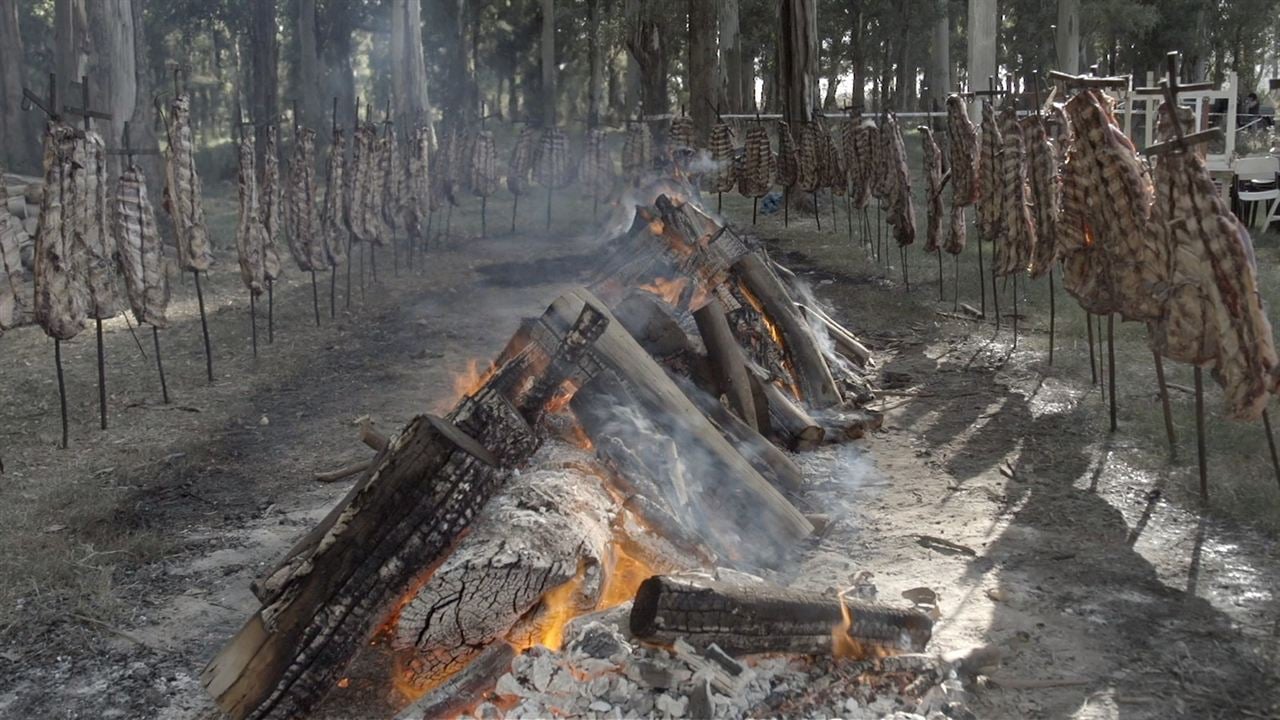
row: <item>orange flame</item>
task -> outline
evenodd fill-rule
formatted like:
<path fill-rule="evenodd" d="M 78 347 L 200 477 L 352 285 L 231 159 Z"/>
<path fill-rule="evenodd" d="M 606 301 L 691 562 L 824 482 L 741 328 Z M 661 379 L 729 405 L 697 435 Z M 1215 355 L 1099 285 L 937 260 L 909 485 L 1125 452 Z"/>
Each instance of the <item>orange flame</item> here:
<path fill-rule="evenodd" d="M 842 621 L 832 628 L 832 655 L 837 658 L 863 659 L 884 657 L 891 654 L 887 648 L 877 645 L 865 646 L 852 636 L 853 622 L 852 613 L 845 599 L 846 590 L 842 590 L 837 595 L 841 611 Z"/>
<path fill-rule="evenodd" d="M 598 607 L 603 610 L 618 606 L 633 599 L 641 583 L 656 573 L 655 569 L 643 559 L 643 554 L 633 540 L 621 533 L 617 533 L 609 549 L 610 556 L 608 570 Z"/>
<path fill-rule="evenodd" d="M 637 288 L 662 298 L 668 304 L 674 307 L 678 307 L 682 296 L 688 284 L 688 279 L 683 277 L 677 278 L 656 278 L 651 284 L 641 285 Z"/>
<path fill-rule="evenodd" d="M 469 359 L 467 369 L 453 380 L 453 390 L 456 400 L 479 391 L 492 376 L 496 369 L 491 363 L 481 370 L 481 361 L 477 359 Z"/>
<path fill-rule="evenodd" d="M 586 563 L 580 561 L 576 575 L 568 581 L 552 589 L 542 596 L 535 625 L 535 631 L 512 643 L 518 652 L 523 652 L 536 645 L 542 645 L 552 650 L 560 650 L 563 645 L 564 630 L 570 620 L 588 610 L 578 607 L 575 601 L 579 594 L 585 579 Z"/>

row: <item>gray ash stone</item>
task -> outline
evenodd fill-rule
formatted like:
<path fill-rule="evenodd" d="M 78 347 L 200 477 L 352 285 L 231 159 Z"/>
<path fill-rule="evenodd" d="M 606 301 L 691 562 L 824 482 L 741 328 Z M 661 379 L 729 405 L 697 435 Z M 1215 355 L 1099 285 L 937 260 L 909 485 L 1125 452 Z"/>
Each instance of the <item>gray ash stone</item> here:
<path fill-rule="evenodd" d="M 704 680 L 696 684 L 687 696 L 687 712 L 689 717 L 695 720 L 708 720 L 714 717 L 714 704 L 710 681 Z"/>
<path fill-rule="evenodd" d="M 629 650 L 629 646 L 617 631 L 613 628 L 600 622 L 591 622 L 584 625 L 567 646 L 571 652 L 580 652 L 590 657 L 598 659 L 604 659 Z"/>

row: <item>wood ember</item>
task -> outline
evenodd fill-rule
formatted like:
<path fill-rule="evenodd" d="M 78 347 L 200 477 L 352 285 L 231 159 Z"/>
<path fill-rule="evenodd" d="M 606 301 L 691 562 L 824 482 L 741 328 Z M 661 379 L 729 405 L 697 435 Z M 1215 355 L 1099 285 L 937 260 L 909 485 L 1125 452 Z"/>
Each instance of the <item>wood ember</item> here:
<path fill-rule="evenodd" d="M 235 237 L 241 278 L 247 289 L 254 295 L 260 295 L 265 289 L 264 253 L 268 240 L 265 227 L 262 222 L 255 167 L 255 145 L 252 132 L 245 132 L 238 144 L 238 182 L 239 214 Z M 299 235 L 299 229 L 294 229 L 294 235 Z"/>
<path fill-rule="evenodd" d="M 26 287 L 21 259 L 20 237 L 22 230 L 19 220 L 7 212 L 0 211 L 0 334 L 31 322 L 32 299 Z"/>
<path fill-rule="evenodd" d="M 196 170 L 194 144 L 190 122 L 190 98 L 186 94 L 175 97 L 170 104 L 166 128 L 169 151 L 166 163 L 166 182 L 163 206 L 173 219 L 180 266 L 185 271 L 207 271 L 212 263 L 212 251 L 207 232 L 202 201 L 202 184 Z"/>
<path fill-rule="evenodd" d="M 795 185 L 799 179 L 801 162 L 798 148 L 789 124 L 780 120 L 777 125 L 778 147 L 777 155 L 776 172 L 778 184 L 788 189 Z"/>
<path fill-rule="evenodd" d="M 977 225 L 983 239 L 991 242 L 997 246 L 1002 244 L 1004 235 L 1003 182 L 1000 154 L 1003 147 L 1003 139 L 996 111 L 991 103 L 984 100 L 982 104 L 981 142 L 977 173 Z"/>
<path fill-rule="evenodd" d="M 1001 225 L 1004 230 L 994 248 L 995 256 L 993 261 L 997 274 L 1004 275 L 1018 274 L 1026 271 L 1030 265 L 1035 249 L 1036 238 L 1027 195 L 1027 169 L 1022 131 L 1014 108 L 1005 108 L 1000 117 L 1003 148 L 999 158 L 1002 180 L 999 190 L 1002 194 L 1000 205 L 1003 215 Z"/>
<path fill-rule="evenodd" d="M 584 195 L 600 199 L 608 198 L 613 188 L 615 173 L 613 162 L 608 150 L 606 131 L 602 128 L 592 128 L 587 133 L 581 158 L 579 162 L 577 176 Z"/>
<path fill-rule="evenodd" d="M 621 162 L 624 174 L 633 182 L 645 177 L 653 168 L 653 154 L 652 139 L 649 127 L 645 122 L 633 122 L 628 127 L 621 153 Z"/>
<path fill-rule="evenodd" d="M 667 644 L 682 639 L 699 649 L 714 644 L 732 654 L 753 654 L 775 652 L 822 655 L 849 652 L 861 658 L 922 650 L 931 638 L 933 621 L 921 612 L 846 599 L 769 585 L 743 585 L 720 583 L 693 576 L 653 576 L 641 584 L 630 614 L 630 633 L 642 641 Z"/>
<path fill-rule="evenodd" d="M 931 253 L 939 251 L 941 244 L 943 206 L 942 197 L 942 162 L 941 151 L 934 139 L 932 129 L 926 125 L 918 127 L 921 137 L 922 145 L 923 171 L 926 179 L 927 209 L 927 229 L 924 250 Z"/>
<path fill-rule="evenodd" d="M 49 123 L 45 129 L 43 159 L 45 175 L 45 190 L 41 205 L 40 220 L 35 242 L 34 269 L 34 318 L 51 338 L 67 340 L 78 334 L 84 327 L 89 299 L 84 276 L 88 262 L 84 246 L 76 242 L 77 225 L 84 217 L 75 204 L 83 192 L 78 176 L 78 131 L 62 123 Z"/>
<path fill-rule="evenodd" d="M 535 147 L 538 142 L 538 130 L 532 126 L 526 124 L 521 130 L 517 137 L 508 166 L 507 179 L 507 188 L 513 195 L 517 196 L 528 193 L 529 181 L 532 170 L 532 161 Z"/>
<path fill-rule="evenodd" d="M 885 197 L 889 204 L 886 222 L 893 227 L 895 239 L 899 246 L 907 246 L 914 243 L 916 234 L 914 209 L 910 184 L 910 175 L 904 143 L 895 114 L 889 112 L 881 129 L 881 135 L 884 156 L 882 162 L 888 175 L 888 188 Z"/>
<path fill-rule="evenodd" d="M 266 238 L 263 253 L 263 263 L 264 275 L 267 280 L 274 280 L 280 277 L 282 270 L 281 258 L 277 243 L 281 233 L 283 224 L 282 214 L 283 190 L 281 184 L 278 139 L 278 128 L 274 123 L 266 127 L 263 157 L 263 164 L 259 194 L 261 222 L 266 232 Z"/>
<path fill-rule="evenodd" d="M 290 251 L 299 269 L 305 272 L 328 269 L 329 264 L 316 196 L 315 165 L 315 131 L 305 127 L 298 129 L 295 135 L 294 151 L 289 166 L 289 179 L 285 200 L 285 220 Z M 361 214 L 365 216 L 371 211 L 371 206 L 366 203 Z"/>
<path fill-rule="evenodd" d="M 1057 228 L 1059 217 L 1058 154 L 1047 133 L 1044 117 L 1032 114 L 1022 121 L 1025 139 L 1027 174 L 1030 186 L 1030 196 L 1036 239 L 1031 265 L 1031 277 L 1038 278 L 1051 271 L 1058 258 Z"/>
<path fill-rule="evenodd" d="M 534 168 L 534 180 L 540 185 L 546 188 L 559 189 L 568 185 L 573 179 L 573 169 L 570 161 L 567 135 L 560 128 L 546 128 L 540 140 L 537 162 Z"/>
<path fill-rule="evenodd" d="M 327 170 L 325 191 L 320 219 L 325 254 L 328 266 L 335 267 L 346 261 L 347 250 L 349 239 L 347 208 L 345 201 L 345 189 L 347 185 L 347 166 L 345 158 L 346 144 L 345 132 L 335 127 L 331 140 L 326 164 Z M 415 186 L 415 190 L 423 190 L 422 194 L 414 192 L 411 197 L 416 201 L 415 206 L 426 201 L 426 190 L 420 186 Z"/>
<path fill-rule="evenodd" d="M 1249 232 L 1222 200 L 1202 159 L 1192 150 L 1161 155 L 1156 170 L 1158 216 L 1164 236 L 1167 248 L 1170 293 L 1166 297 L 1162 319 L 1154 327 L 1157 348 L 1173 357 L 1204 364 L 1206 354 L 1213 353 L 1214 375 L 1223 386 L 1228 415 L 1236 419 L 1251 421 L 1259 419 L 1276 387 L 1278 361 L 1271 326 L 1260 298 L 1255 257 Z M 1167 117 L 1170 109 L 1164 107 L 1161 114 Z"/>
<path fill-rule="evenodd" d="M 744 197 L 758 198 L 767 195 L 772 186 L 777 167 L 777 162 L 771 147 L 767 131 L 763 126 L 757 124 L 748 129 L 744 143 L 744 160 L 741 172 L 737 177 L 739 190 Z"/>
<path fill-rule="evenodd" d="M 735 145 L 732 127 L 727 123 L 719 122 L 712 129 L 709 141 L 711 159 L 715 165 L 715 170 L 711 175 L 711 189 L 716 192 L 732 192 L 738 181 L 735 170 Z M 765 132 L 765 148 L 768 149 L 768 138 Z M 752 195 L 744 193 L 747 197 L 758 197 L 762 195 Z M 748 183 L 748 190 L 752 189 L 752 185 Z M 754 187 L 759 187 L 758 181 Z M 771 150 L 767 153 L 771 156 Z"/>

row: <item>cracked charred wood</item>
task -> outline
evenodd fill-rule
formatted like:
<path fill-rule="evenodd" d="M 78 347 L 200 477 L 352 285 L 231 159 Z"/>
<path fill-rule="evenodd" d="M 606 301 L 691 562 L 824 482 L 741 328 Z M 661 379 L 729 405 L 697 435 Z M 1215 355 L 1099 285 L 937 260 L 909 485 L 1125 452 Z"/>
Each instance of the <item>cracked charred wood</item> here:
<path fill-rule="evenodd" d="M 707 357 L 714 373 L 718 394 L 726 397 L 735 414 L 754 430 L 756 415 L 749 382 L 745 356 L 733 334 L 726 316 L 724 306 L 717 300 L 713 298 L 692 314 L 707 351 Z"/>
<path fill-rule="evenodd" d="M 762 382 L 768 402 L 772 428 L 776 434 L 781 436 L 788 447 L 796 451 L 804 451 L 813 449 L 822 444 L 825 438 L 825 430 L 821 425 L 782 390 L 772 383 Z"/>
<path fill-rule="evenodd" d="M 635 407 L 618 408 L 612 423 L 622 435 L 639 443 L 667 439 L 676 453 L 672 478 L 683 478 L 690 483 L 690 512 L 702 512 L 709 531 L 726 548 L 714 547 L 727 556 L 766 565 L 777 564 L 798 541 L 810 535 L 813 529 L 804 516 L 761 476 L 619 323 L 611 322 L 593 346 L 591 355 L 624 384 L 637 403 Z M 580 289 L 559 298 L 548 317 L 557 316 L 564 323 L 576 315 L 584 303 L 595 302 L 588 290 Z M 575 411 L 589 400 L 594 389 L 590 383 L 578 391 L 570 405 Z M 730 540 L 752 530 L 751 542 Z M 593 430 L 583 423 L 589 435 Z"/>
<path fill-rule="evenodd" d="M 264 604 L 202 673 L 202 683 L 224 712 L 232 718 L 290 718 L 308 715 L 335 684 L 351 660 L 393 610 L 397 600 L 439 561 L 489 501 L 539 446 L 535 428 L 551 396 L 548 388 L 558 387 L 576 368 L 609 319 L 590 304 L 578 301 L 574 318 L 559 318 L 562 339 L 550 356 L 533 345 L 498 370 L 476 393 L 463 399 L 445 420 L 419 415 L 396 437 L 375 464 L 322 523 L 317 541 L 302 548 L 264 586 Z"/>
<path fill-rule="evenodd" d="M 729 654 L 750 654 L 780 652 L 819 655 L 847 653 L 866 658 L 888 653 L 909 653 L 923 650 L 931 638 L 933 621 L 921 612 L 861 602 L 845 598 L 763 584 L 732 585 L 693 576 L 656 576 L 641 584 L 631 609 L 630 630 L 636 638 L 651 643 L 670 644 L 680 639 L 701 650 L 714 643 Z"/>
<path fill-rule="evenodd" d="M 761 304 L 769 317 L 779 329 L 803 397 L 814 407 L 819 409 L 840 404 L 842 399 L 828 366 L 809 327 L 799 316 L 793 298 L 758 253 L 748 253 L 737 260 L 733 268 L 747 289 Z"/>
<path fill-rule="evenodd" d="M 509 671 L 516 652 L 509 643 L 497 642 L 489 645 L 472 660 L 467 666 L 396 715 L 396 720 L 428 720 L 458 716 L 474 703 L 479 695 L 491 687 L 505 673 Z"/>

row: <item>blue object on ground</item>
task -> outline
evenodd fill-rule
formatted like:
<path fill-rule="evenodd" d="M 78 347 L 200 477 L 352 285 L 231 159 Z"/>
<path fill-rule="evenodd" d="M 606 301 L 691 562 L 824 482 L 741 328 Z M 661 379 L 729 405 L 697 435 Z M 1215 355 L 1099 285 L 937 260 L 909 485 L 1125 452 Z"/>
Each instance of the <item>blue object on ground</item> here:
<path fill-rule="evenodd" d="M 760 209 L 763 214 L 768 215 L 777 213 L 782 208 L 783 194 L 778 191 L 772 191 L 763 197 Z"/>

